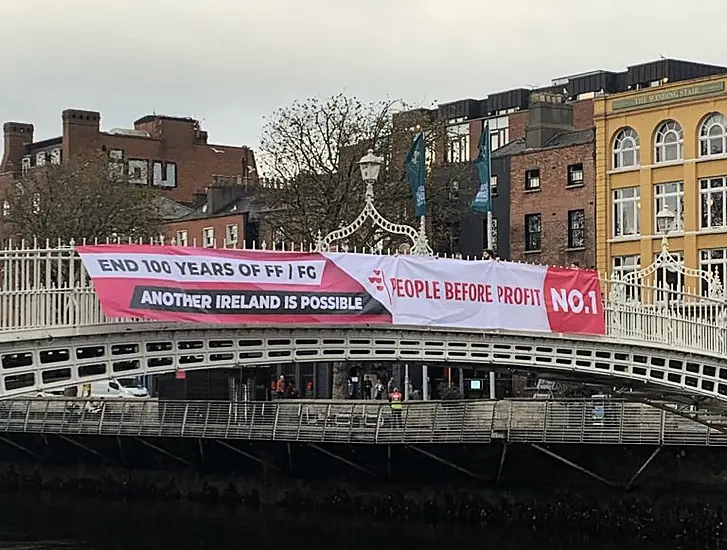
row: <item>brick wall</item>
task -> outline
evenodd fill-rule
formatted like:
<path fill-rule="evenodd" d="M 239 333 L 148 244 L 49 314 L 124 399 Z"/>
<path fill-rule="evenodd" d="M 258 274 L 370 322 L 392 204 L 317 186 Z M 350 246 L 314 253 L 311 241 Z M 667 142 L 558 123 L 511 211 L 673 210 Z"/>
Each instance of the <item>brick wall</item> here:
<path fill-rule="evenodd" d="M 169 223 L 164 226 L 162 233 L 168 241 L 176 239 L 178 231 L 187 231 L 188 246 L 204 246 L 204 228 L 214 228 L 214 235 L 217 248 L 221 248 L 225 247 L 225 240 L 227 233 L 227 226 L 232 225 L 237 226 L 238 238 L 236 248 L 243 248 L 245 237 L 245 232 L 246 215 L 235 214 L 237 215 L 223 216 L 191 220 L 187 220 Z M 230 243 L 227 248 L 233 247 Z"/>
<path fill-rule="evenodd" d="M 128 160 L 140 161 L 142 166 L 146 166 L 146 181 L 153 182 L 155 162 L 168 178 L 174 169 L 174 186 L 159 186 L 159 191 L 171 199 L 184 202 L 192 202 L 196 193 L 205 193 L 205 188 L 213 184 L 213 176 L 224 176 L 228 183 L 256 180 L 256 165 L 253 151 L 246 146 L 238 147 L 207 144 L 207 132 L 201 130 L 199 122 L 191 119 L 156 116 L 146 116 L 136 121 L 134 129 L 148 132 L 150 137 L 100 132 L 101 117 L 99 112 L 69 109 L 62 113 L 63 131 L 61 149 L 64 160 L 83 153 L 91 148 L 114 149 L 120 151 L 128 168 Z M 8 122 L 5 126 L 5 147 L 2 168 L 15 172 L 20 169 L 19 160 L 26 154 L 33 154 L 32 138 L 32 125 Z"/>
<path fill-rule="evenodd" d="M 552 265 L 568 265 L 574 261 L 584 268 L 595 266 L 595 231 L 594 144 L 589 144 L 542 150 L 511 157 L 510 220 L 510 256 L 513 260 Z M 578 250 L 568 250 L 568 210 L 585 209 L 585 248 Z M 541 252 L 525 252 L 525 214 L 541 213 Z M 584 185 L 577 187 L 567 187 L 569 165 L 582 163 L 584 170 Z M 540 191 L 525 192 L 525 171 L 536 168 L 540 170 Z"/>
<path fill-rule="evenodd" d="M 525 110 L 526 111 L 521 111 L 508 115 L 509 139 L 513 141 L 520 138 L 525 137 L 525 132 L 529 116 L 529 111 Z"/>
<path fill-rule="evenodd" d="M 593 118 L 594 113 L 593 100 L 588 99 L 576 102 L 573 106 L 573 120 L 576 131 L 584 130 L 595 126 Z"/>

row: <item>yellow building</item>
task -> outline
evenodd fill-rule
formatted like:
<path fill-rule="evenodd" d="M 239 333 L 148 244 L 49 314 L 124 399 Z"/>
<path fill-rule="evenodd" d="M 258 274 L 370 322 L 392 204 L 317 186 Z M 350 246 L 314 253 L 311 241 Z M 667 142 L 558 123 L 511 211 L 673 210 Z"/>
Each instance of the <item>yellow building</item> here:
<path fill-rule="evenodd" d="M 596 132 L 596 225 L 597 263 L 599 270 L 625 272 L 649 265 L 659 251 L 663 233 L 657 225 L 657 213 L 666 211 L 673 219 L 667 232 L 670 253 L 683 258 L 687 267 L 714 270 L 725 281 L 727 262 L 727 76 L 723 75 L 605 96 L 595 100 L 594 113 Z M 694 287 L 699 281 L 669 280 L 668 284 Z"/>

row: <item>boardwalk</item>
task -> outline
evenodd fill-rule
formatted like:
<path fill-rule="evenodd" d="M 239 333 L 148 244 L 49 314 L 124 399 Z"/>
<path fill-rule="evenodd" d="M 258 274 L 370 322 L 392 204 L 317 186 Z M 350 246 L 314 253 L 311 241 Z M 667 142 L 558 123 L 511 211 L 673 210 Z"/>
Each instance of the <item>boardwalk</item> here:
<path fill-rule="evenodd" d="M 643 404 L 617 400 L 607 401 L 601 413 L 589 400 L 537 401 L 533 400 L 414 402 L 406 404 L 399 424 L 386 403 L 372 401 L 364 402 L 298 401 L 233 403 L 229 402 L 129 400 L 100 402 L 28 399 L 0 402 L 0 432 L 21 433 L 176 438 L 382 445 L 421 444 L 486 444 L 496 441 L 557 444 L 589 444 L 727 446 L 727 434 L 668 412 Z"/>

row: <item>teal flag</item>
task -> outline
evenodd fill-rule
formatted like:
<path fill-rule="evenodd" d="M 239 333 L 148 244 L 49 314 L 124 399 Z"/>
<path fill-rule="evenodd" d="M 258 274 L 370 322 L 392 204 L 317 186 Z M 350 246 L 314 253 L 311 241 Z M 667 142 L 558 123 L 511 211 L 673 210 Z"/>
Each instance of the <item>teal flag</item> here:
<path fill-rule="evenodd" d="M 491 185 L 491 160 L 489 122 L 488 122 L 482 132 L 479 141 L 479 151 L 478 156 L 474 163 L 477 169 L 479 184 L 478 190 L 470 205 L 471 209 L 477 212 L 492 212 Z"/>
<path fill-rule="evenodd" d="M 426 198 L 425 177 L 426 173 L 425 152 L 425 145 L 424 134 L 420 133 L 415 139 L 407 156 L 404 166 L 412 193 L 414 204 L 415 216 L 420 217 L 426 215 Z"/>

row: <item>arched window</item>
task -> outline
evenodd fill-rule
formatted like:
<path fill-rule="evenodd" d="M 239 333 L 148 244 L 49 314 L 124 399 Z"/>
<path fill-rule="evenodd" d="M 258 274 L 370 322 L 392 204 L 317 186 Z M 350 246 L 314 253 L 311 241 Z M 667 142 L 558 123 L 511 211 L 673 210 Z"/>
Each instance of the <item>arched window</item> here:
<path fill-rule="evenodd" d="M 706 117 L 701 126 L 699 135 L 700 145 L 700 157 L 719 155 L 727 153 L 727 119 L 720 113 L 713 113 Z"/>
<path fill-rule="evenodd" d="M 621 129 L 616 135 L 613 144 L 613 169 L 640 166 L 640 141 L 638 135 L 631 127 Z"/>
<path fill-rule="evenodd" d="M 660 163 L 680 160 L 683 159 L 683 132 L 681 127 L 675 120 L 667 120 L 660 125 L 655 136 L 655 162 Z"/>

